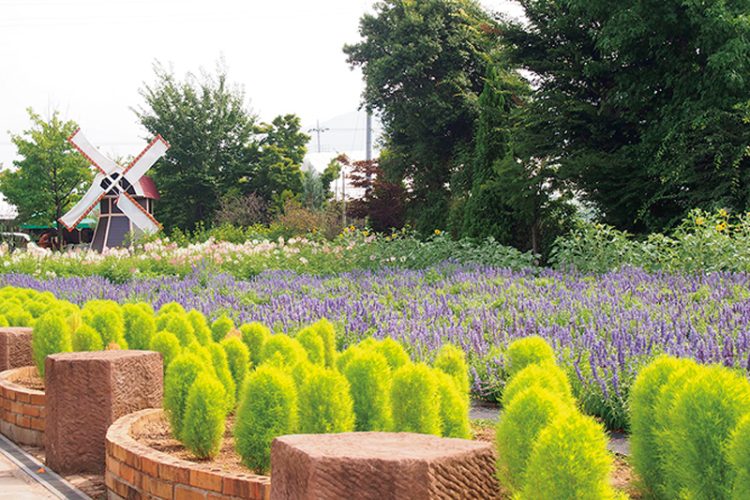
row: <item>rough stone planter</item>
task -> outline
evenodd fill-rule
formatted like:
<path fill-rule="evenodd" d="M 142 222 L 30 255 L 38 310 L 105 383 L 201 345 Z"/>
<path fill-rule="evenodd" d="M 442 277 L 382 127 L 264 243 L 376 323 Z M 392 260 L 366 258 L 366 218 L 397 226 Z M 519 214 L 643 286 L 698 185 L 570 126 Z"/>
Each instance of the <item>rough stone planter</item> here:
<path fill-rule="evenodd" d="M 15 443 L 26 445 L 44 446 L 45 413 L 45 395 L 43 391 L 26 388 L 12 381 L 36 371 L 36 367 L 27 366 L 0 372 L 0 432 Z"/>
<path fill-rule="evenodd" d="M 156 498 L 245 499 L 268 500 L 270 496 L 270 478 L 249 473 L 239 473 L 225 472 L 208 464 L 196 463 L 176 458 L 140 443 L 131 436 L 131 432 L 136 432 L 146 424 L 161 420 L 163 409 L 146 409 L 121 417 L 109 427 L 106 437 L 106 468 L 105 479 L 109 500 L 116 500 L 132 498 Z"/>

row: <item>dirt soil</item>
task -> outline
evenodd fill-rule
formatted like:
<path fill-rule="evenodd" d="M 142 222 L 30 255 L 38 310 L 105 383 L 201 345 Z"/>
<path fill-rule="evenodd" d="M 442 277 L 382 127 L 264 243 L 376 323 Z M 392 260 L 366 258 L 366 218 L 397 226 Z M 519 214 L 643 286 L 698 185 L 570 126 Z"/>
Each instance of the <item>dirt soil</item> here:
<path fill-rule="evenodd" d="M 32 373 L 24 372 L 24 373 L 11 378 L 10 377 L 10 381 L 17 384 L 29 389 L 44 391 L 44 381 L 39 375 L 36 370 Z"/>

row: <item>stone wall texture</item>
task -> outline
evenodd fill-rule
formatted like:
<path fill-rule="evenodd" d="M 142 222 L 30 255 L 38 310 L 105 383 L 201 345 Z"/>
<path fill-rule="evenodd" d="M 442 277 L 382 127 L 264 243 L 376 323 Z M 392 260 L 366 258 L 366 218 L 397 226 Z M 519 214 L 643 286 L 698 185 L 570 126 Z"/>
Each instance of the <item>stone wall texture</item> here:
<path fill-rule="evenodd" d="M 31 339 L 32 329 L 24 327 L 0 327 L 0 372 L 16 368 L 34 365 L 33 360 Z"/>
<path fill-rule="evenodd" d="M 178 459 L 139 443 L 130 435 L 144 425 L 162 419 L 162 409 L 145 409 L 120 418 L 109 429 L 106 436 L 106 467 L 105 478 L 109 500 L 119 500 L 135 498 L 216 500 L 221 499 L 245 499 L 266 500 L 270 499 L 270 477 L 250 474 L 225 472 L 207 465 Z"/>
<path fill-rule="evenodd" d="M 45 395 L 43 391 L 29 389 L 13 382 L 27 373 L 36 372 L 36 367 L 27 366 L 0 372 L 0 432 L 12 441 L 19 444 L 38 446 L 43 446 L 44 442 L 45 418 Z"/>

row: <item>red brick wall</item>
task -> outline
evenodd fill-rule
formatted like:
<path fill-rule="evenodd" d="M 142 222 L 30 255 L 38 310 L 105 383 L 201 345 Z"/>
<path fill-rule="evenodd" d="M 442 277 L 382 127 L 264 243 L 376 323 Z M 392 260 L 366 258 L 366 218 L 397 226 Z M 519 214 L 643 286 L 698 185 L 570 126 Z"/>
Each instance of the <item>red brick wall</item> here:
<path fill-rule="evenodd" d="M 105 478 L 109 499 L 147 498 L 182 499 L 245 499 L 266 500 L 270 499 L 270 477 L 250 474 L 223 472 L 219 469 L 212 469 L 209 464 L 200 464 L 178 459 L 141 444 L 131 437 L 131 430 L 162 417 L 162 409 L 148 409 L 132 413 L 119 419 L 109 427 L 106 438 L 106 469 Z"/>
<path fill-rule="evenodd" d="M 34 367 L 22 367 L 0 372 L 0 432 L 14 442 L 28 445 L 43 446 L 45 422 L 45 393 L 38 390 L 28 389 L 11 381 L 26 371 L 34 371 Z"/>

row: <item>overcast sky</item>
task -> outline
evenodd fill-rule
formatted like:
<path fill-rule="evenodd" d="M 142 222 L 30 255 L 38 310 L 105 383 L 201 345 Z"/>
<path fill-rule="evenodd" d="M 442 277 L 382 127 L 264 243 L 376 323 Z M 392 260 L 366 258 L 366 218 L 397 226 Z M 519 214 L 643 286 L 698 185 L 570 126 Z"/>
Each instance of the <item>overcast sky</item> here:
<path fill-rule="evenodd" d="M 173 68 L 177 76 L 205 68 L 212 71 L 221 57 L 225 62 L 232 81 L 243 86 L 252 109 L 265 121 L 283 113 L 298 113 L 306 128 L 357 109 L 363 87 L 360 72 L 350 70 L 341 49 L 344 44 L 358 41 L 358 19 L 372 8 L 373 1 L 353 0 L 276 0 L 264 1 L 126 0 L 0 0 L 0 163 L 8 167 L 16 155 L 7 131 L 17 133 L 30 126 L 25 109 L 30 106 L 45 117 L 58 109 L 64 118 L 76 120 L 90 139 L 106 153 L 119 156 L 136 155 L 144 145 L 145 134 L 130 108 L 143 103 L 137 91 L 146 82 L 153 82 L 152 64 L 157 60 Z M 518 16 L 521 10 L 509 0 L 483 0 L 486 7 Z"/>

